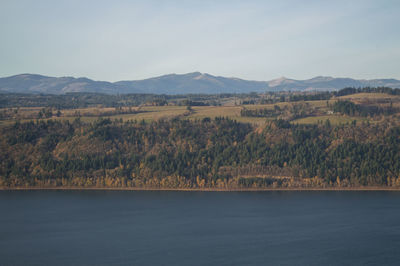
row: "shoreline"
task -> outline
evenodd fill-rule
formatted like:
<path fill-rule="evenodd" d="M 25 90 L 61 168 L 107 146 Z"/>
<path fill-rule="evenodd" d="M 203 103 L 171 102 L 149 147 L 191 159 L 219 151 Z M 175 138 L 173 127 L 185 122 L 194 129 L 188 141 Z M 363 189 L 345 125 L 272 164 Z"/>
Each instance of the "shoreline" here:
<path fill-rule="evenodd" d="M 235 189 L 213 188 L 136 188 L 128 187 L 130 188 L 116 187 L 0 187 L 0 191 L 16 191 L 39 190 L 49 190 L 90 191 L 170 191 L 203 192 L 252 192 L 275 191 L 338 191 L 400 191 L 400 187 L 398 188 L 380 187 L 358 187 L 336 188 L 251 188 Z"/>

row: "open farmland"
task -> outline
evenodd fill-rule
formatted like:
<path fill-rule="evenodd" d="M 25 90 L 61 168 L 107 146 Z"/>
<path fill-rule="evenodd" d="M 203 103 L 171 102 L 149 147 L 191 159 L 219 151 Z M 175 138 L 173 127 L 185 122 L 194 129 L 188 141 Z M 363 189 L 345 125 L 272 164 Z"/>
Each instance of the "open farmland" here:
<path fill-rule="evenodd" d="M 100 118 L 107 118 L 125 121 L 134 120 L 147 122 L 174 118 L 194 120 L 201 120 L 205 118 L 227 117 L 240 122 L 249 123 L 258 127 L 263 125 L 267 122 L 276 119 L 284 119 L 293 124 L 314 124 L 323 123 L 327 120 L 334 125 L 350 123 L 354 121 L 375 123 L 390 117 L 394 121 L 399 120 L 400 96 L 386 93 L 372 92 L 362 92 L 340 96 L 333 95 L 330 99 L 318 100 L 304 100 L 290 101 L 290 94 L 283 94 L 286 100 L 282 102 L 282 96 L 256 94 L 246 95 L 241 98 L 235 95 L 230 97 L 202 96 L 190 101 L 191 96 L 176 97 L 169 101 L 161 102 L 157 99 L 137 105 L 127 105 L 116 107 L 102 106 L 101 102 L 89 107 L 71 108 L 40 107 L 36 106 L 26 107 L 12 107 L 0 109 L 0 126 L 10 125 L 17 121 L 24 122 L 50 119 L 63 121 L 67 120 L 71 122 L 77 119 L 81 121 L 90 123 Z M 339 101 L 347 101 L 368 108 L 391 110 L 390 114 L 384 113 L 374 115 L 346 114 L 334 111 L 334 105 Z M 211 99 L 215 105 L 208 104 Z M 215 101 L 220 97 L 221 101 Z M 272 103 L 262 103 L 268 101 Z"/>

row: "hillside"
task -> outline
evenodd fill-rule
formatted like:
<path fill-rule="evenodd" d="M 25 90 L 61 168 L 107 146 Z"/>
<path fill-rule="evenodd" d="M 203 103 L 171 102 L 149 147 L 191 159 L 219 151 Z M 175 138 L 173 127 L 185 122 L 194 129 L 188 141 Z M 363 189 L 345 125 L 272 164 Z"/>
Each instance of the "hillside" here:
<path fill-rule="evenodd" d="M 165 189 L 212 189 L 318 188 L 387 187 L 399 188 L 400 184 L 400 158 L 399 147 L 400 127 L 389 123 L 371 124 L 363 123 L 358 125 L 354 123 L 332 127 L 329 123 L 313 125 L 295 125 L 283 120 L 274 120 L 257 130 L 246 123 L 239 123 L 231 119 L 215 117 L 192 121 L 184 119 L 160 120 L 147 123 L 135 121 L 122 122 L 118 120 L 99 119 L 87 124 L 77 119 L 73 122 L 52 120 L 36 122 L 18 123 L 0 129 L 0 187 L 14 188 L 23 187 L 63 187 Z"/>
<path fill-rule="evenodd" d="M 183 75 L 172 74 L 143 80 L 129 81 L 122 81 L 115 83 L 125 89 L 138 88 L 148 93 L 165 94 L 184 94 L 191 93 L 195 94 L 200 93 L 208 94 L 219 93 L 232 93 L 259 92 L 263 92 L 269 88 L 266 82 L 258 81 L 251 81 L 235 78 L 217 77 L 206 73 L 194 72 L 195 73 L 181 74 Z"/>
<path fill-rule="evenodd" d="M 214 76 L 206 73 L 194 72 L 186 74 L 171 74 L 142 80 L 120 81 L 116 82 L 96 81 L 86 78 L 62 77 L 51 77 L 33 74 L 22 74 L 8 77 L 0 78 L 0 92 L 25 93 L 62 94 L 72 92 L 92 92 L 112 94 L 143 93 L 166 94 L 189 94 L 242 93 L 273 91 L 305 91 L 309 90 L 328 91 L 337 90 L 346 87 L 385 87 L 400 88 L 400 81 L 395 79 L 356 80 L 349 78 L 317 77 L 306 80 L 297 80 L 285 78 L 281 78 L 269 81 L 253 81 L 230 77 Z"/>
<path fill-rule="evenodd" d="M 0 101 L 12 104 L 0 109 L 0 188 L 18 188 L 37 187 L 159 189 L 222 189 L 229 190 L 282 188 L 287 189 L 349 189 L 367 187 L 398 189 L 400 184 L 400 89 L 372 88 L 357 89 L 348 88 L 333 92 L 276 92 L 264 94 L 220 95 L 111 95 L 88 93 L 53 95 L 6 94 Z M 26 103 L 27 107 L 16 105 L 22 101 Z"/>

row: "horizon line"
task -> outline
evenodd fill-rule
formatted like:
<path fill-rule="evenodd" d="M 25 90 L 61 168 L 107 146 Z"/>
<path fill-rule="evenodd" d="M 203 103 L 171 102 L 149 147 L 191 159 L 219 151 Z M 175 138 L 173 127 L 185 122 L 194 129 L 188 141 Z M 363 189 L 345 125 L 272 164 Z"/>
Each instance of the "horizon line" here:
<path fill-rule="evenodd" d="M 285 80 L 304 81 L 319 78 L 347 79 L 351 79 L 360 81 L 383 80 L 396 80 L 400 81 L 400 79 L 392 77 L 372 78 L 369 79 L 365 78 L 360 78 L 362 79 L 357 78 L 336 76 L 326 75 L 319 75 L 304 79 L 289 78 L 285 76 L 280 76 L 280 77 L 268 80 L 260 80 L 248 79 L 235 76 L 230 76 L 214 75 L 207 72 L 195 71 L 190 72 L 178 73 L 175 72 L 164 74 L 152 76 L 146 78 L 138 79 L 125 79 L 113 81 L 97 79 L 91 78 L 87 76 L 59 75 L 61 76 L 33 73 L 22 73 L 5 76 L 1 76 L 0 79 L 7 78 L 15 77 L 25 75 L 39 76 L 51 78 L 61 78 L 88 79 L 93 81 L 102 82 L 114 83 L 128 81 L 140 81 L 150 79 L 163 77 L 173 75 L 181 76 L 185 75 L 194 74 L 198 73 L 202 75 L 209 75 L 213 77 L 219 78 L 238 79 L 246 81 L 264 82 L 268 82 L 275 81 L 280 79 Z"/>

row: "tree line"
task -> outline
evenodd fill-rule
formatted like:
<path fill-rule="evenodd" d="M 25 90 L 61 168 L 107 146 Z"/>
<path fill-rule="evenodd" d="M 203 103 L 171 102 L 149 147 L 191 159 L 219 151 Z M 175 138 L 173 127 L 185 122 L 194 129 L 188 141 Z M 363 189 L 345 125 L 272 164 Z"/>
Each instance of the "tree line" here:
<path fill-rule="evenodd" d="M 78 118 L 74 122 L 49 120 L 14 124 L 0 129 L 0 186 L 12 187 L 25 186 L 53 187 L 58 186 L 83 187 L 185 188 L 212 188 L 229 189 L 283 187 L 334 187 L 369 186 L 400 186 L 400 127 L 387 123 L 332 126 L 328 123 L 321 125 L 294 125 L 285 120 L 279 119 L 268 123 L 261 131 L 248 124 L 222 117 L 190 121 L 182 119 L 161 120 L 152 122 L 99 119 L 91 123 L 84 123 Z"/>
<path fill-rule="evenodd" d="M 335 102 L 332 108 L 334 112 L 344 114 L 351 116 L 360 116 L 364 117 L 368 116 L 385 115 L 390 115 L 398 111 L 397 109 L 391 106 L 387 107 L 384 107 L 372 105 L 364 105 L 356 104 L 350 101 L 345 101 L 341 100 L 336 102 Z"/>

